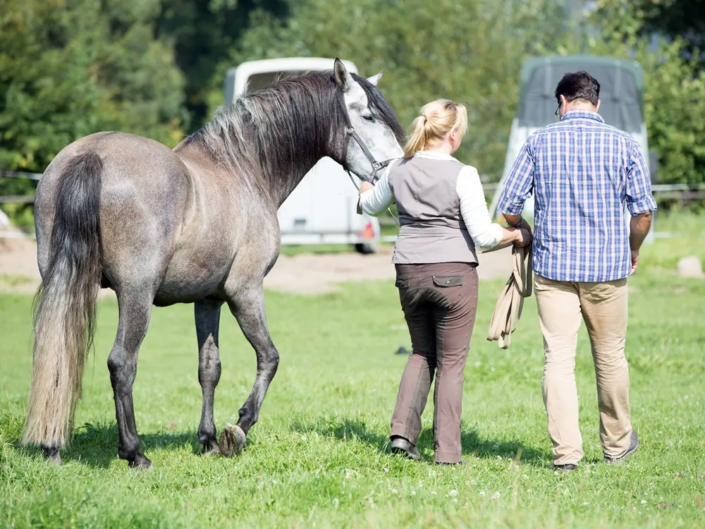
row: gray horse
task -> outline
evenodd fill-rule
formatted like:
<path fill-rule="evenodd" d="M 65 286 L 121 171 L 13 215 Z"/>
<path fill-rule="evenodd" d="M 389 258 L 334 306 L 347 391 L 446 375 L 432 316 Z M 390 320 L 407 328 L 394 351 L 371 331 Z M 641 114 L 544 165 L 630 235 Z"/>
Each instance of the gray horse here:
<path fill-rule="evenodd" d="M 244 446 L 248 431 L 256 421 L 265 395 L 278 367 L 279 355 L 267 331 L 262 282 L 280 253 L 277 209 L 319 159 L 327 155 L 366 180 L 380 165 L 372 162 L 401 156 L 402 131 L 396 117 L 376 87 L 379 75 L 369 80 L 350 74 L 337 59 L 333 71 L 286 80 L 242 98 L 172 150 L 150 139 L 117 132 L 97 133 L 70 144 L 50 163 L 37 189 L 35 211 L 39 267 L 43 278 L 35 306 L 33 370 L 23 442 L 42 446 L 45 457 L 59 464 L 60 450 L 70 436 L 76 404 L 80 397 L 83 368 L 95 327 L 96 296 L 100 287 L 114 289 L 119 303 L 119 329 L 108 360 L 119 433 L 118 456 L 136 468 L 152 466 L 141 450 L 134 416 L 132 392 L 140 346 L 148 328 L 152 307 L 194 302 L 199 352 L 198 378 L 204 395 L 198 437 L 206 453 L 237 454 Z M 257 373 L 252 391 L 239 412 L 238 425 L 227 425 L 217 442 L 213 414 L 214 391 L 221 375 L 218 342 L 220 309 L 225 301 L 257 355 Z"/>

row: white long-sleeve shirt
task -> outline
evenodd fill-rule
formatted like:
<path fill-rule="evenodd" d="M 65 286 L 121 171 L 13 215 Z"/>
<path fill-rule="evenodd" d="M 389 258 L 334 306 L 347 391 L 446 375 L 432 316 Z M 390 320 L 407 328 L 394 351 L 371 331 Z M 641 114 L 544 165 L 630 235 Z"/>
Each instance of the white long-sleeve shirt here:
<path fill-rule="evenodd" d="M 460 172 L 457 180 L 456 189 L 460 202 L 460 210 L 463 220 L 474 243 L 481 250 L 489 250 L 498 245 L 501 240 L 503 231 L 502 227 L 496 223 L 492 223 L 482 187 L 480 177 L 475 167 L 465 165 Z M 388 178 L 390 170 L 395 162 L 391 163 L 386 169 L 374 188 L 363 192 L 360 196 L 360 208 L 366 213 L 372 215 L 378 215 L 387 209 L 394 201 L 394 196 Z M 414 155 L 425 158 L 443 160 L 454 160 L 452 156 L 442 153 L 431 151 L 419 151 Z"/>

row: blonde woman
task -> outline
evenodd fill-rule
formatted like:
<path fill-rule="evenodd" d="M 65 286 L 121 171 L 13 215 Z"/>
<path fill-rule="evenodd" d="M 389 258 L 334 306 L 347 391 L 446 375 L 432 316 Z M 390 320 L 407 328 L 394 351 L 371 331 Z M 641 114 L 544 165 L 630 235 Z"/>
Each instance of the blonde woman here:
<path fill-rule="evenodd" d="M 412 459 L 421 459 L 416 444 L 421 428 L 421 418 L 434 376 L 436 380 L 434 394 L 434 443 L 436 464 L 461 464 L 460 422 L 462 407 L 463 374 L 476 314 L 478 291 L 476 247 L 484 251 L 513 245 L 524 246 L 530 243 L 530 231 L 517 228 L 505 228 L 491 222 L 478 173 L 474 167 L 464 165 L 451 156 L 460 146 L 467 127 L 466 107 L 453 101 L 441 99 L 428 103 L 414 121 L 403 159 L 392 163 L 375 186 L 365 182 L 360 189 L 360 209 L 371 215 L 379 214 L 396 200 L 401 226 L 393 254 L 401 304 L 410 333 L 413 351 L 403 374 L 391 423 L 391 450 Z"/>

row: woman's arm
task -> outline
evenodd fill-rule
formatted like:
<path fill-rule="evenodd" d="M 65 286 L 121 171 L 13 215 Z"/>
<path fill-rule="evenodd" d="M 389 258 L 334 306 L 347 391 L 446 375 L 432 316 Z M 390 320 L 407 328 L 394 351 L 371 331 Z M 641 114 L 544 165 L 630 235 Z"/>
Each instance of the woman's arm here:
<path fill-rule="evenodd" d="M 394 198 L 388 179 L 390 164 L 382 175 L 375 186 L 367 182 L 363 182 L 359 190 L 359 200 L 358 209 L 370 215 L 377 215 L 385 211 L 393 202 Z"/>
<path fill-rule="evenodd" d="M 514 228 L 504 228 L 496 223 L 492 223 L 479 176 L 476 169 L 470 166 L 466 166 L 461 170 L 456 187 L 460 201 L 461 215 L 473 241 L 478 248 L 483 251 L 500 249 L 511 245 L 522 246 L 528 245 L 531 239 L 528 231 Z"/>

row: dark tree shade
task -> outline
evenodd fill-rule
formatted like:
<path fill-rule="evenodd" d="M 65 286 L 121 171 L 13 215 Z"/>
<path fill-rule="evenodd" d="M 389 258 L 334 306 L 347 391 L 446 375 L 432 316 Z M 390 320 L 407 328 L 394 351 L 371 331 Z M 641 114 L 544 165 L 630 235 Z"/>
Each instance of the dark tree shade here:
<path fill-rule="evenodd" d="M 161 0 L 161 9 L 156 21 L 158 35 L 163 35 L 173 42 L 178 66 L 184 74 L 186 83 L 185 87 L 186 105 L 190 118 L 187 132 L 192 132 L 200 127 L 207 118 L 208 108 L 206 96 L 218 64 L 226 58 L 236 46 L 242 33 L 249 26 L 251 13 L 256 10 L 262 10 L 280 18 L 286 16 L 287 2 L 283 0 Z"/>
<path fill-rule="evenodd" d="M 670 37 L 682 37 L 688 44 L 688 49 L 691 53 L 696 48 L 702 53 L 705 49 L 705 0 L 670 0 L 658 2 L 651 0 L 641 0 L 645 16 L 645 30 L 658 33 Z"/>

